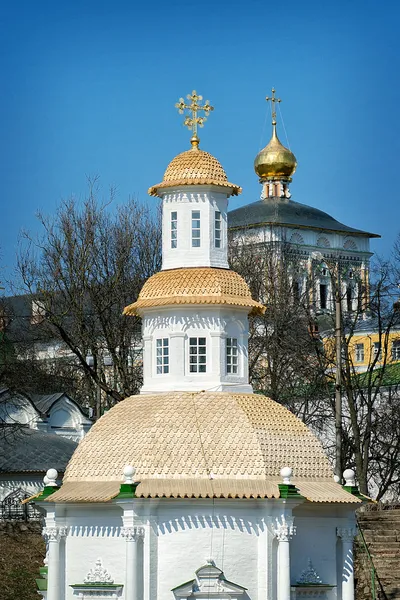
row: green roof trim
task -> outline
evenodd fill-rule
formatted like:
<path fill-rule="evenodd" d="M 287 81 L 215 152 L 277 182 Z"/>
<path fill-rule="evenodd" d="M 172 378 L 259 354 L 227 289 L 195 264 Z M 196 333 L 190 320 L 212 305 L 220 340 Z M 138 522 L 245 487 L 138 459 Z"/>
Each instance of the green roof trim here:
<path fill-rule="evenodd" d="M 116 584 L 96 582 L 96 583 L 71 584 L 70 587 L 74 589 L 78 588 L 82 588 L 87 589 L 87 588 L 106 589 L 111 589 L 122 588 L 124 584 Z"/>
<path fill-rule="evenodd" d="M 41 493 L 37 496 L 34 498 L 37 500 L 43 500 L 45 499 L 60 489 L 59 486 L 45 486 Z"/>
<path fill-rule="evenodd" d="M 132 484 L 128 483 L 122 483 L 120 486 L 120 490 L 117 496 L 114 497 L 114 499 L 135 498 L 136 498 L 136 489 L 140 482 L 136 482 Z"/>
<path fill-rule="evenodd" d="M 47 591 L 47 587 L 48 583 L 47 579 L 42 578 L 34 580 L 36 581 L 36 583 L 38 591 Z"/>
<path fill-rule="evenodd" d="M 361 494 L 357 486 L 349 486 L 343 485 L 342 488 L 349 493 L 358 498 L 364 501 L 371 501 L 371 499 Z"/>
<path fill-rule="evenodd" d="M 279 497 L 285 499 L 291 498 L 298 499 L 304 499 L 304 498 L 299 492 L 295 485 L 291 484 L 285 484 L 281 483 L 283 484 L 278 484 L 280 495 Z"/>

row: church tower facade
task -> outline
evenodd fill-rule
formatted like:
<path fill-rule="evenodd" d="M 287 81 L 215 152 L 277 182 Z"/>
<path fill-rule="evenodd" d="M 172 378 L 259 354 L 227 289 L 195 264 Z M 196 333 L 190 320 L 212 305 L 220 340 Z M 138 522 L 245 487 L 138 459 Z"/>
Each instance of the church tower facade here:
<path fill-rule="evenodd" d="M 263 312 L 264 307 L 253 299 L 244 280 L 228 268 L 226 220 L 227 200 L 241 189 L 228 181 L 220 162 L 199 148 L 197 128 L 213 108 L 193 91 L 189 106 L 181 99 L 177 109 L 191 111 L 185 122 L 193 131 L 190 149 L 174 158 L 167 169 L 162 182 L 150 188 L 150 194 L 163 200 L 163 269 L 146 282 L 136 302 L 126 308 L 125 314 L 142 316 L 144 343 L 144 383 L 141 392 L 118 403 L 98 420 L 78 446 L 67 467 L 61 488 L 57 486 L 57 471 L 49 468 L 44 490 L 36 499 L 46 513 L 44 534 L 48 545 L 47 566 L 43 568 L 42 596 L 47 600 L 73 600 L 77 598 L 136 600 L 183 600 L 235 598 L 246 600 L 284 600 L 320 598 L 327 600 L 354 600 L 351 543 L 354 532 L 354 510 L 361 502 L 352 483 L 345 489 L 333 479 L 332 469 L 319 441 L 301 420 L 280 404 L 260 394 L 251 393 L 247 372 L 247 317 L 252 311 Z"/>
<path fill-rule="evenodd" d="M 252 393 L 252 388 L 248 381 L 248 313 L 253 312 L 264 312 L 263 306 L 252 300 L 248 286 L 240 276 L 229 269 L 228 258 L 227 217 L 228 197 L 241 193 L 241 187 L 229 182 L 222 166 L 216 158 L 199 148 L 197 125 L 202 125 L 206 117 L 198 117 L 201 110 L 207 116 L 213 108 L 208 102 L 201 106 L 201 97 L 194 92 L 188 96 L 191 104 L 185 104 L 183 98 L 177 106 L 180 111 L 189 110 L 191 114 L 184 122 L 192 129 L 191 148 L 175 157 L 167 167 L 162 182 L 149 189 L 149 195 L 161 197 L 162 203 L 162 270 L 146 282 L 136 302 L 125 309 L 125 315 L 141 315 L 143 324 L 144 362 L 144 382 L 141 393 L 153 393 L 163 391 L 230 391 Z"/>

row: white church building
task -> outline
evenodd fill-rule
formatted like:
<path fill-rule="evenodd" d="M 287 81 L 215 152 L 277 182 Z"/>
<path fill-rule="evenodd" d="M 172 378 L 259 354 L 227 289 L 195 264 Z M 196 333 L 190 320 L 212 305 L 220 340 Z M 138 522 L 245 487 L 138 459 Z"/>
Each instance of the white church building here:
<path fill-rule="evenodd" d="M 198 116 L 202 109 L 207 117 L 212 107 L 193 91 L 187 105 L 182 98 L 177 108 L 192 111 L 184 122 L 194 130 L 190 149 L 176 156 L 167 167 L 162 182 L 150 188 L 149 194 L 161 198 L 163 210 L 163 269 L 146 282 L 136 302 L 125 309 L 126 316 L 139 314 L 143 319 L 144 379 L 142 393 L 120 402 L 98 420 L 78 446 L 67 467 L 61 488 L 57 486 L 55 469 L 49 469 L 44 490 L 34 501 L 46 513 L 44 534 L 49 548 L 39 587 L 46 600 L 100 599 L 145 600 L 204 599 L 289 600 L 297 597 L 354 600 L 352 545 L 355 528 L 355 509 L 361 505 L 352 471 L 347 472 L 345 486 L 337 482 L 319 441 L 302 422 L 282 406 L 261 395 L 253 394 L 247 375 L 248 314 L 253 311 L 264 311 L 264 307 L 252 299 L 244 279 L 229 269 L 227 258 L 227 199 L 242 189 L 229 181 L 218 159 L 199 148 L 197 125 L 205 119 Z"/>

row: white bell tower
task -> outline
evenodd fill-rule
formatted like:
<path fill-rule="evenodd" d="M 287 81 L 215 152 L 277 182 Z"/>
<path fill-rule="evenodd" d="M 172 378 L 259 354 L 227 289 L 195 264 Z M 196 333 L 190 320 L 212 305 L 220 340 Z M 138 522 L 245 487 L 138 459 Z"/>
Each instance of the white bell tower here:
<path fill-rule="evenodd" d="M 125 313 L 140 315 L 143 321 L 144 362 L 144 383 L 140 393 L 155 393 L 171 391 L 226 391 L 252 393 L 252 387 L 248 381 L 248 314 L 253 311 L 263 312 L 264 307 L 252 299 L 248 286 L 240 276 L 229 269 L 228 258 L 227 217 L 228 197 L 241 193 L 241 188 L 229 182 L 222 166 L 215 157 L 199 148 L 197 125 L 203 125 L 206 117 L 198 117 L 200 110 L 207 116 L 213 110 L 208 101 L 200 105 L 202 98 L 194 92 L 188 96 L 190 104 L 181 99 L 177 106 L 180 112 L 188 109 L 192 115 L 185 118 L 185 123 L 192 131 L 191 148 L 175 157 L 167 167 L 162 182 L 149 189 L 149 195 L 161 197 L 163 206 L 162 245 L 162 270 L 146 282 L 136 302 L 125 309 Z"/>

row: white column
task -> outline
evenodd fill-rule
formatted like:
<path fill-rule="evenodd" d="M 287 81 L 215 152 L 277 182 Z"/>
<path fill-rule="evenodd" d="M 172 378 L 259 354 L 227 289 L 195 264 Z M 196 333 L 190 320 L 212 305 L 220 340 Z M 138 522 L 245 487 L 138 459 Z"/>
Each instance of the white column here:
<path fill-rule="evenodd" d="M 60 565 L 60 539 L 66 535 L 67 529 L 65 526 L 57 527 L 56 525 L 51 527 L 45 527 L 42 533 L 47 542 L 48 548 L 47 554 L 48 566 L 47 600 L 63 600 L 64 596 L 64 590 L 61 590 Z"/>
<path fill-rule="evenodd" d="M 342 539 L 342 555 L 341 576 L 342 600 L 354 600 L 354 579 L 353 556 L 353 540 L 356 534 L 355 528 L 337 528 L 337 535 Z"/>
<path fill-rule="evenodd" d="M 142 587 L 143 577 L 139 570 L 143 568 L 142 545 L 142 540 L 144 536 L 144 528 L 140 527 L 122 527 L 121 534 L 126 540 L 126 570 L 125 593 L 125 600 L 141 600 L 143 595 L 141 587 Z"/>
<path fill-rule="evenodd" d="M 290 589 L 291 585 L 290 578 L 290 547 L 289 543 L 296 530 L 293 524 L 293 518 L 289 518 L 282 515 L 280 519 L 276 518 L 276 524 L 274 527 L 274 534 L 278 541 L 278 547 L 277 566 L 278 570 L 277 577 L 277 596 L 278 600 L 290 600 Z"/>
<path fill-rule="evenodd" d="M 176 380 L 182 380 L 185 374 L 185 332 L 181 331 L 177 332 L 172 332 L 169 334 L 170 338 L 170 361 L 169 365 L 171 378 L 173 378 Z"/>

